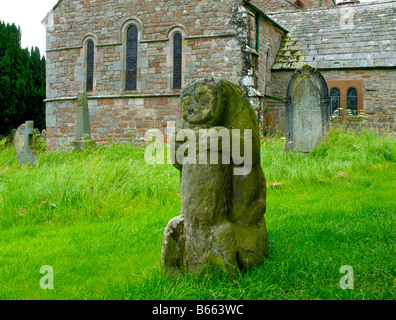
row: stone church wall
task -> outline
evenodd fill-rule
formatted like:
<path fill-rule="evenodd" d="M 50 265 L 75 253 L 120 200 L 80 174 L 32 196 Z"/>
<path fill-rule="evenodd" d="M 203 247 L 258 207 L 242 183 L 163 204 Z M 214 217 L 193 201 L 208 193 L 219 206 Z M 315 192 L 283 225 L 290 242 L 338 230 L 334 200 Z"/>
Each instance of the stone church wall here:
<path fill-rule="evenodd" d="M 256 34 L 255 14 L 246 9 L 239 0 L 212 1 L 202 0 L 195 1 L 177 0 L 166 1 L 156 0 L 147 1 L 139 0 L 87 1 L 63 0 L 46 18 L 44 22 L 47 28 L 47 145 L 48 149 L 69 148 L 74 138 L 76 105 L 78 92 L 84 91 L 86 86 L 87 42 L 91 39 L 94 43 L 94 58 L 93 91 L 88 94 L 92 136 L 99 144 L 112 141 L 125 142 L 140 142 L 147 129 L 158 128 L 164 131 L 169 121 L 176 122 L 180 120 L 180 89 L 172 89 L 173 53 L 172 37 L 175 31 L 179 32 L 183 35 L 182 80 L 183 85 L 196 78 L 211 77 L 222 77 L 242 86 L 246 91 L 260 82 L 260 87 L 265 87 L 263 72 L 264 68 L 259 69 L 252 56 L 256 55 L 260 61 L 260 66 L 265 65 L 265 48 L 258 54 L 253 54 Z M 126 30 L 133 23 L 138 29 L 137 90 L 125 90 Z M 274 56 L 283 35 L 271 22 L 266 21 L 261 24 L 260 35 L 267 45 L 272 46 Z M 255 80 L 251 83 L 249 76 L 256 74 Z"/>
<path fill-rule="evenodd" d="M 219 76 L 238 83 L 241 70 L 241 49 L 236 36 L 236 27 L 231 20 L 237 8 L 229 4 L 237 1 L 165 1 L 113 1 L 81 1 L 63 0 L 48 19 L 47 30 L 47 142 L 50 149 L 70 146 L 70 142 L 74 139 L 76 100 L 78 92 L 85 90 L 86 48 L 87 39 L 95 42 L 94 91 L 88 93 L 91 118 L 92 137 L 99 142 L 114 141 L 139 141 L 147 129 L 154 127 L 164 128 L 167 122 L 180 120 L 180 90 L 171 88 L 172 70 L 172 31 L 179 30 L 183 36 L 183 83 L 193 78 L 208 76 Z M 137 90 L 125 91 L 125 29 L 131 23 L 137 24 L 139 31 L 138 72 Z"/>

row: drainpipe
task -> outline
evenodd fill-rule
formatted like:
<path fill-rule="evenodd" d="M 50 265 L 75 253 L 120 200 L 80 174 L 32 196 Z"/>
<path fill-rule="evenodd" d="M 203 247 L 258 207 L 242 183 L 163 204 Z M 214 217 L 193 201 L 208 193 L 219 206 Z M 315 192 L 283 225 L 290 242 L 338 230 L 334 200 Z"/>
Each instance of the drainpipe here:
<path fill-rule="evenodd" d="M 260 50 L 259 44 L 260 46 L 260 22 L 262 17 L 263 16 L 259 13 L 257 17 L 257 27 L 256 44 L 256 50 L 258 54 Z"/>

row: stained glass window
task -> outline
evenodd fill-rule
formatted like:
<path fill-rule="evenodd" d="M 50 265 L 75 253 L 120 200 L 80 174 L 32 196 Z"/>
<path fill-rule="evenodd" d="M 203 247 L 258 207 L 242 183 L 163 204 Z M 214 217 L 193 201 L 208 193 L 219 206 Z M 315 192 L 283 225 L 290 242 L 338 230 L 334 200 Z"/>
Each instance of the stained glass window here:
<path fill-rule="evenodd" d="M 136 90 L 137 86 L 137 67 L 138 45 L 138 30 L 136 26 L 133 25 L 128 28 L 127 33 L 127 37 L 126 70 L 126 90 Z"/>
<path fill-rule="evenodd" d="M 347 94 L 347 111 L 353 115 L 356 116 L 358 115 L 358 97 L 357 90 L 353 88 L 349 88 Z"/>
<path fill-rule="evenodd" d="M 330 113 L 331 115 L 335 115 L 339 114 L 340 102 L 340 93 L 339 89 L 335 88 L 333 88 L 330 92 Z"/>
<path fill-rule="evenodd" d="M 86 91 L 88 92 L 93 91 L 93 83 L 94 63 L 94 42 L 90 40 L 87 44 L 87 62 L 86 81 Z"/>
<path fill-rule="evenodd" d="M 174 35 L 173 42 L 173 88 L 176 89 L 181 89 L 182 85 L 182 36 L 179 32 Z"/>

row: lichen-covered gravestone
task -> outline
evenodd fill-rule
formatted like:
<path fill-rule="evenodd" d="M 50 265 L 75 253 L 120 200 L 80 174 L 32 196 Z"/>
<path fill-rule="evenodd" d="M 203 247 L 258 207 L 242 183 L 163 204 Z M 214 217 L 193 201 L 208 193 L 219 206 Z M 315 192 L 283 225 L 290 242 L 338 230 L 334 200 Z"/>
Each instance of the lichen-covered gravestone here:
<path fill-rule="evenodd" d="M 89 114 L 88 101 L 86 92 L 80 92 L 78 95 L 77 109 L 76 128 L 76 138 L 72 143 L 76 150 L 80 150 L 81 151 L 87 148 L 87 147 L 95 145 L 95 141 L 91 137 L 90 121 Z"/>
<path fill-rule="evenodd" d="M 236 164 L 232 157 L 229 162 L 222 160 L 222 148 L 211 148 L 207 155 L 208 165 L 200 162 L 181 164 L 176 158 L 175 167 L 180 170 L 181 182 L 181 214 L 170 221 L 165 229 L 162 252 L 162 266 L 170 273 L 180 270 L 195 272 L 201 271 L 208 265 L 220 266 L 228 270 L 234 270 L 235 268 L 246 269 L 262 261 L 268 252 L 268 237 L 264 215 L 266 208 L 266 183 L 260 162 L 260 142 L 259 129 L 255 113 L 247 98 L 238 86 L 222 79 L 214 79 L 210 78 L 190 83 L 183 90 L 181 97 L 183 118 L 175 133 L 183 129 L 197 130 L 204 128 L 226 129 L 230 136 L 235 135 L 232 129 L 240 129 L 239 141 L 246 143 L 244 131 L 251 130 L 251 151 L 252 161 L 250 169 L 246 174 L 236 175 L 234 169 L 240 165 Z M 209 161 L 212 152 L 218 152 L 220 161 L 216 164 Z M 175 153 L 180 145 L 176 142 Z M 203 155 L 199 152 L 198 158 Z"/>
<path fill-rule="evenodd" d="M 7 139 L 6 140 L 5 144 L 5 148 L 11 147 L 14 143 L 15 133 L 16 133 L 16 129 L 12 129 Z"/>
<path fill-rule="evenodd" d="M 294 150 L 306 153 L 310 152 L 313 148 L 321 143 L 326 134 L 328 129 L 329 113 L 329 100 L 327 83 L 321 74 L 315 69 L 307 65 L 295 71 L 288 85 L 286 97 L 287 101 L 286 110 L 286 150 Z"/>
<path fill-rule="evenodd" d="M 41 141 L 46 141 L 46 131 L 44 128 L 41 132 L 40 137 Z"/>
<path fill-rule="evenodd" d="M 18 162 L 21 166 L 27 164 L 33 164 L 37 161 L 36 148 L 36 137 L 38 130 L 34 128 L 34 121 L 26 121 L 26 123 L 18 127 L 15 133 L 14 140 L 14 147 L 15 153 L 18 159 Z"/>

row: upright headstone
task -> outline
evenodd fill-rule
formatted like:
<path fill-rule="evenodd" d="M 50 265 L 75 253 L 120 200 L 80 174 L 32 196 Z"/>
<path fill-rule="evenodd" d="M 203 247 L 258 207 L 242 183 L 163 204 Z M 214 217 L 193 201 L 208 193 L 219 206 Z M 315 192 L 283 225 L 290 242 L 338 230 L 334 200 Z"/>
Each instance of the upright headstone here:
<path fill-rule="evenodd" d="M 38 130 L 34 128 L 34 121 L 26 121 L 26 123 L 18 127 L 15 133 L 14 142 L 14 147 L 16 155 L 18 159 L 18 163 L 21 165 L 28 164 L 33 164 L 37 161 L 36 148 L 36 135 L 38 132 Z"/>
<path fill-rule="evenodd" d="M 246 96 L 238 86 L 225 80 L 209 78 L 192 82 L 184 88 L 181 97 L 183 119 L 176 131 L 176 135 L 187 131 L 191 133 L 194 141 L 198 140 L 201 149 L 201 137 L 197 136 L 196 132 L 211 128 L 210 139 L 214 138 L 220 144 L 216 146 L 211 143 L 198 152 L 196 161 L 184 162 L 177 158 L 178 148 L 184 149 L 176 141 L 174 151 L 175 167 L 180 170 L 181 184 L 181 214 L 170 221 L 165 229 L 162 250 L 162 265 L 166 271 L 172 273 L 182 269 L 193 273 L 201 271 L 208 265 L 219 266 L 228 270 L 247 269 L 260 262 L 268 254 L 268 237 L 264 215 L 266 208 L 266 183 L 260 160 L 260 135 L 256 115 Z M 232 140 L 232 150 L 240 148 L 239 144 L 250 145 L 249 151 L 244 151 L 245 157 L 249 153 L 251 160 L 248 170 L 236 175 L 236 169 L 241 169 L 242 165 L 219 140 L 224 140 L 217 135 L 220 130 Z M 213 162 L 212 157 L 215 153 L 220 162 Z M 252 134 L 247 138 L 248 133 Z"/>
<path fill-rule="evenodd" d="M 76 123 L 76 138 L 73 142 L 75 149 L 79 150 L 83 150 L 90 146 L 95 145 L 95 141 L 91 137 L 90 121 L 89 116 L 88 101 L 86 92 L 82 92 L 78 94 L 77 114 Z"/>
<path fill-rule="evenodd" d="M 307 65 L 295 71 L 288 85 L 286 97 L 286 150 L 293 150 L 308 153 L 316 146 L 320 144 L 328 129 L 329 113 L 329 106 L 330 100 L 328 94 L 328 89 L 326 81 L 319 71 Z"/>

